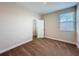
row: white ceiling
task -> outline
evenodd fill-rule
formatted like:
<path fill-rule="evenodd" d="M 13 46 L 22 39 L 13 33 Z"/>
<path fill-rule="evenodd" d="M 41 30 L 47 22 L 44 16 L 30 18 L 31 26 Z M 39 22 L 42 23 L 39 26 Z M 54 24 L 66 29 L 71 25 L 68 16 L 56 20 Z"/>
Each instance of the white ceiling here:
<path fill-rule="evenodd" d="M 21 2 L 17 3 L 20 4 L 20 5 L 25 7 L 27 9 L 32 11 L 41 15 L 44 14 L 52 12 L 63 9 L 71 7 L 76 5 L 78 2 L 47 2 L 46 4 L 43 2 Z"/>

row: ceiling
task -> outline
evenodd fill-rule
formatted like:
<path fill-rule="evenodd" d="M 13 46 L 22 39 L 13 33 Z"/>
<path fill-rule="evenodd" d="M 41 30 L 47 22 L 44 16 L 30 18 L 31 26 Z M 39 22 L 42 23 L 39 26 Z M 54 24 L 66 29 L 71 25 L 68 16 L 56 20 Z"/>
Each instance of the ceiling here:
<path fill-rule="evenodd" d="M 78 2 L 46 2 L 48 3 L 40 2 L 19 2 L 18 4 L 29 10 L 30 10 L 41 15 L 44 14 L 45 14 L 59 10 L 71 7 L 76 5 Z"/>

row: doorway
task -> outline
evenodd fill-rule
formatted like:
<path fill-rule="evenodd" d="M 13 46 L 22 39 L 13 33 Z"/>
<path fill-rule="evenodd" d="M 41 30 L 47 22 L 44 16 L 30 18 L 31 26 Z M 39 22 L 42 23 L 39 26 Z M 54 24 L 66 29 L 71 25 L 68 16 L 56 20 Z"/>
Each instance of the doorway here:
<path fill-rule="evenodd" d="M 44 38 L 44 20 L 35 20 L 34 18 L 33 23 L 33 37 L 40 38 Z"/>
<path fill-rule="evenodd" d="M 34 18 L 33 23 L 33 37 L 37 37 L 37 33 L 36 24 L 36 20 Z"/>

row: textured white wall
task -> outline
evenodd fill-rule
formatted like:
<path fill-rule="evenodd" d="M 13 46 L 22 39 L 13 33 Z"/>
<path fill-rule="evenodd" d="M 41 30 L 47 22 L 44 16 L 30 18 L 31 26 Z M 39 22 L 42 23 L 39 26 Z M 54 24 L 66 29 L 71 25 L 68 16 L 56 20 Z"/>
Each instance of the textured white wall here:
<path fill-rule="evenodd" d="M 33 26 L 32 28 L 33 22 L 32 21 L 33 19 L 38 17 L 38 15 L 31 12 L 25 9 L 24 9 L 21 7 L 13 3 L 0 3 L 0 53 L 5 51 L 11 48 L 13 47 L 11 46 L 15 47 L 15 46 L 24 42 L 27 42 L 32 40 L 33 31 L 32 33 L 33 30 Z"/>

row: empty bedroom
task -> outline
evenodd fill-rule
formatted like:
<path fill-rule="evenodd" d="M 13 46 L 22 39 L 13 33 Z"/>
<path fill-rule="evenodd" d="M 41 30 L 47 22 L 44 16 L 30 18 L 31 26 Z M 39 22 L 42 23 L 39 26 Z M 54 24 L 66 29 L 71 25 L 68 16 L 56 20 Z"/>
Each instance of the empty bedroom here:
<path fill-rule="evenodd" d="M 79 3 L 77 2 L 0 2 L 0 56 L 79 56 Z"/>

